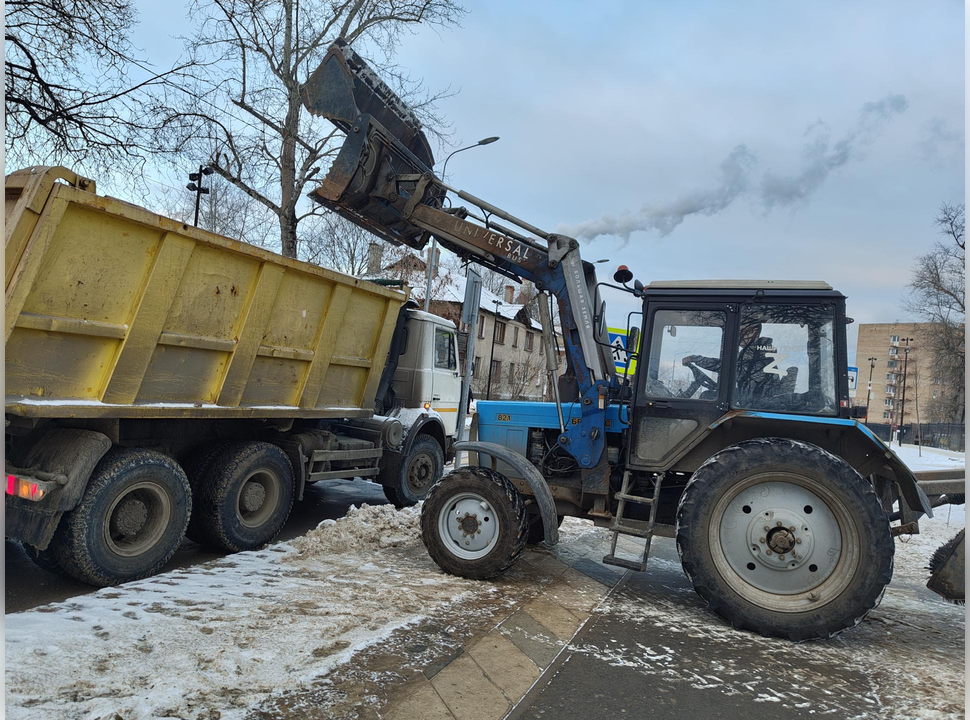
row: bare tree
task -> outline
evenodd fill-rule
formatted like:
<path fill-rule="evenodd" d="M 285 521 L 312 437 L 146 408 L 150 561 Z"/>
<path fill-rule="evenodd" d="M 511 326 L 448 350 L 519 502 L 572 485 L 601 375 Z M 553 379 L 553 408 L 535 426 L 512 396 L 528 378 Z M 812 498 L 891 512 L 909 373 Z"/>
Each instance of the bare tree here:
<path fill-rule="evenodd" d="M 456 23 L 465 11 L 452 0 L 281 0 L 195 0 L 191 12 L 199 30 L 185 41 L 189 52 L 199 63 L 184 93 L 169 95 L 166 122 L 168 144 L 176 151 L 205 159 L 216 172 L 276 216 L 283 255 L 298 257 L 298 227 L 307 217 L 324 214 L 321 208 L 303 199 L 308 183 L 321 175 L 335 150 L 335 129 L 328 121 L 311 116 L 303 107 L 299 89 L 319 64 L 331 42 L 339 36 L 361 49 L 379 54 L 383 61 L 373 63 L 432 129 L 442 124 L 434 114 L 434 103 L 440 96 L 428 95 L 390 62 L 402 32 L 419 24 L 443 26 Z M 214 156 L 205 155 L 214 146 Z"/>
<path fill-rule="evenodd" d="M 514 371 L 510 370 L 503 384 L 503 388 L 509 395 L 511 400 L 528 400 L 533 401 L 543 399 L 543 393 L 544 379 L 547 374 L 544 357 L 540 357 L 537 345 L 533 352 L 520 354 L 518 361 L 514 366 Z"/>
<path fill-rule="evenodd" d="M 367 271 L 369 247 L 372 242 L 386 242 L 333 212 L 314 219 L 309 229 L 303 233 L 303 241 L 299 250 L 300 258 L 312 263 L 341 271 L 356 276 L 364 275 Z"/>
<path fill-rule="evenodd" d="M 910 294 L 906 307 L 910 312 L 933 325 L 925 335 L 934 355 L 935 377 L 943 387 L 933 412 L 941 421 L 962 422 L 965 414 L 965 214 L 964 204 L 952 205 L 943 203 L 934 222 L 945 239 L 936 241 L 929 252 L 917 258 L 909 288 Z"/>
<path fill-rule="evenodd" d="M 137 19 L 131 0 L 8 0 L 5 4 L 5 145 L 8 163 L 35 164 L 54 161 L 99 170 L 120 164 L 140 171 L 147 153 L 153 152 L 149 132 L 155 124 L 155 116 L 149 111 L 151 91 L 180 77 L 190 64 L 180 63 L 166 71 L 157 73 L 138 57 L 128 37 Z"/>

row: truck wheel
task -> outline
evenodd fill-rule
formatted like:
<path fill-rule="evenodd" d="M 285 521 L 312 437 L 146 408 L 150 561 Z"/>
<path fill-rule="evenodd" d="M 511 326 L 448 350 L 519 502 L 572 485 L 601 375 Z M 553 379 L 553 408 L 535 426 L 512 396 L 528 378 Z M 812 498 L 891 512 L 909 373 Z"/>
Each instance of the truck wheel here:
<path fill-rule="evenodd" d="M 191 506 L 191 491 L 185 474 L 175 461 L 162 453 L 147 450 L 115 448 L 106 454 L 95 469 L 79 504 L 63 518 L 50 546 L 59 565 L 72 577 L 95 586 L 108 586 L 153 575 L 165 565 L 179 546 L 188 522 Z"/>
<path fill-rule="evenodd" d="M 422 507 L 421 524 L 423 541 L 431 557 L 439 567 L 449 573 L 463 577 L 482 580 L 495 577 L 513 565 L 524 548 L 528 527 L 523 498 L 513 484 L 500 473 L 481 467 L 464 467 L 449 474 L 433 485 Z"/>
<path fill-rule="evenodd" d="M 193 507 L 198 508 L 198 490 L 201 479 L 206 476 L 214 460 L 228 448 L 231 447 L 231 443 L 222 442 L 207 445 L 198 449 L 188 457 L 182 465 L 187 477 L 193 493 Z M 201 544 L 205 542 L 206 536 L 201 525 L 201 513 L 193 511 L 186 532 L 186 537 L 194 542 Z"/>
<path fill-rule="evenodd" d="M 244 442 L 225 446 L 210 459 L 207 472 L 197 480 L 194 497 L 193 533 L 201 544 L 232 552 L 256 549 L 271 541 L 282 529 L 292 508 L 294 497 L 294 474 L 289 460 L 282 448 L 267 442 Z"/>
<path fill-rule="evenodd" d="M 444 455 L 440 445 L 431 435 L 421 434 L 415 440 L 406 458 L 402 461 L 394 485 L 383 485 L 385 497 L 398 508 L 414 505 L 427 497 L 430 488 L 443 475 Z"/>
<path fill-rule="evenodd" d="M 738 628 L 795 640 L 830 637 L 859 623 L 880 601 L 892 576 L 894 546 L 888 520 L 871 486 L 849 464 L 816 446 L 787 439 L 769 438 L 745 441 L 718 452 L 695 472 L 681 499 L 677 516 L 677 545 L 683 567 L 698 594 L 719 614 Z"/>

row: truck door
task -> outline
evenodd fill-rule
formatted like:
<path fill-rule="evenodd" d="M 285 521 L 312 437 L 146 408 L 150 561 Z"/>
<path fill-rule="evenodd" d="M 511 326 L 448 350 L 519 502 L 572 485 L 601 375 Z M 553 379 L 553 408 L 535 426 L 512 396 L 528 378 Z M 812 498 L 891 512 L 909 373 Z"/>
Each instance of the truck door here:
<path fill-rule="evenodd" d="M 432 407 L 440 413 L 445 429 L 446 435 L 453 435 L 456 431 L 461 388 L 461 381 L 458 369 L 456 335 L 454 328 L 436 325 L 434 327 L 432 398 Z"/>
<path fill-rule="evenodd" d="M 692 444 L 727 408 L 730 353 L 726 351 L 728 330 L 732 326 L 734 311 L 725 304 L 650 302 L 646 306 L 641 355 L 638 366 L 633 428 L 631 434 L 629 461 L 631 466 L 654 470 L 665 470 L 683 447 Z"/>

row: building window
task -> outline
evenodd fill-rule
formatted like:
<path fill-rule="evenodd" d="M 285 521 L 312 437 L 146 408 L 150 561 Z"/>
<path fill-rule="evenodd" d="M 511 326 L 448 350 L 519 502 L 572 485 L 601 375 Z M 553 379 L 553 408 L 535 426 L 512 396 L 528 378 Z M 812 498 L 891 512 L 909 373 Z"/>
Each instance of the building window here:
<path fill-rule="evenodd" d="M 491 365 L 491 376 L 499 380 L 500 380 L 501 376 L 501 361 L 497 360 L 492 360 Z"/>
<path fill-rule="evenodd" d="M 485 338 L 485 325 L 486 319 L 484 313 L 478 317 L 478 338 Z"/>
<path fill-rule="evenodd" d="M 892 346 L 889 350 L 889 354 L 892 356 L 897 356 L 898 354 L 898 348 Z"/>
<path fill-rule="evenodd" d="M 514 325 L 513 330 L 513 339 L 512 346 L 517 348 L 519 339 L 519 327 Z"/>
<path fill-rule="evenodd" d="M 892 335 L 890 338 L 890 342 L 893 343 L 898 343 L 899 341 L 899 336 L 897 335 Z"/>
<path fill-rule="evenodd" d="M 474 358 L 472 373 L 475 377 L 481 377 L 481 361 L 482 359 L 479 355 Z"/>
<path fill-rule="evenodd" d="M 938 389 L 934 388 L 932 392 L 932 396 L 934 399 L 938 397 Z"/>
<path fill-rule="evenodd" d="M 504 344 L 505 340 L 506 322 L 496 321 L 497 325 L 495 331 L 495 342 L 499 344 Z"/>
<path fill-rule="evenodd" d="M 895 387 L 891 385 L 887 385 L 886 388 L 886 394 L 889 395 L 894 395 L 895 393 Z"/>
<path fill-rule="evenodd" d="M 509 385 L 513 385 L 515 381 L 515 363 L 509 363 L 508 378 Z"/>
<path fill-rule="evenodd" d="M 526 332 L 525 346 L 525 350 L 529 352 L 533 352 L 534 342 L 534 333 L 530 331 Z"/>
<path fill-rule="evenodd" d="M 891 413 L 888 411 L 884 411 L 883 415 L 883 419 L 890 419 L 891 417 Z"/>
<path fill-rule="evenodd" d="M 886 398 L 884 403 L 886 407 L 888 407 L 892 408 L 894 403 L 894 402 L 893 398 Z"/>
<path fill-rule="evenodd" d="M 540 342 L 540 355 L 544 355 L 544 343 L 542 342 Z"/>
<path fill-rule="evenodd" d="M 893 383 L 896 381 L 896 377 L 894 373 L 890 373 L 888 374 L 887 375 L 887 381 Z"/>
<path fill-rule="evenodd" d="M 897 361 L 895 360 L 889 360 L 887 363 L 887 369 L 892 370 L 896 369 L 897 365 Z"/>

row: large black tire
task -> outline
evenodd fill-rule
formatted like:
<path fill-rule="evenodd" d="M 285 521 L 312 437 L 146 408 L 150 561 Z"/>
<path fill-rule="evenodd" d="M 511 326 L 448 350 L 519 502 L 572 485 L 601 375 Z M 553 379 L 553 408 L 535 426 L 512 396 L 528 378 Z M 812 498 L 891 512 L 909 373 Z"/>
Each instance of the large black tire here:
<path fill-rule="evenodd" d="M 285 525 L 294 501 L 294 473 L 287 455 L 279 446 L 264 442 L 240 442 L 223 446 L 205 460 L 206 468 L 195 484 L 192 535 L 196 542 L 211 548 L 232 552 L 256 549 L 273 540 Z"/>
<path fill-rule="evenodd" d="M 438 441 L 428 434 L 420 434 L 413 443 L 406 458 L 404 458 L 392 469 L 393 473 L 390 484 L 383 485 L 384 494 L 390 502 L 399 508 L 415 505 L 426 498 L 431 488 L 443 475 L 444 463 L 444 453 Z"/>
<path fill-rule="evenodd" d="M 94 470 L 79 504 L 64 517 L 50 545 L 58 564 L 71 576 L 85 583 L 102 587 L 142 578 L 155 574 L 170 560 L 183 538 L 191 510 L 191 492 L 185 473 L 173 459 L 159 452 L 137 449 L 114 448 L 105 455 Z"/>
<path fill-rule="evenodd" d="M 422 507 L 421 522 L 422 538 L 430 556 L 440 568 L 451 574 L 471 579 L 484 580 L 496 577 L 513 565 L 524 549 L 528 530 L 527 516 L 522 495 L 505 476 L 486 467 L 461 467 L 444 477 L 432 487 Z M 449 516 L 469 495 L 483 499 L 491 509 L 483 511 L 482 519 L 473 518 L 469 538 L 476 529 L 487 531 L 485 523 L 498 523 L 498 528 L 487 552 L 476 558 L 461 557 L 458 542 L 442 534 L 439 521 L 442 515 Z M 454 520 L 461 526 L 461 521 L 456 512 Z"/>
<path fill-rule="evenodd" d="M 713 610 L 738 628 L 797 641 L 815 638 L 828 638 L 859 623 L 880 601 L 892 577 L 894 545 L 887 517 L 871 485 L 843 460 L 813 445 L 782 438 L 765 438 L 742 442 L 718 452 L 695 472 L 680 501 L 677 516 L 677 545 L 684 570 L 697 592 Z"/>
<path fill-rule="evenodd" d="M 197 449 L 192 453 L 188 457 L 182 464 L 193 493 L 193 507 L 198 508 L 198 490 L 202 480 L 208 472 L 214 460 L 229 447 L 232 443 L 216 442 Z M 201 513 L 193 511 L 186 532 L 186 537 L 190 540 L 197 543 L 204 543 L 206 536 L 202 529 Z"/>

